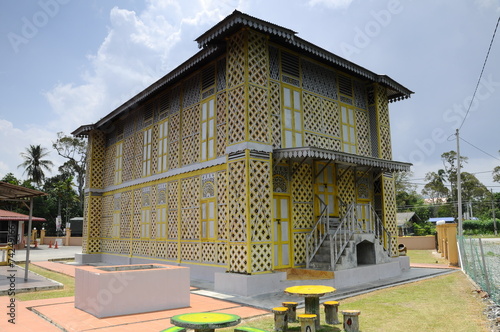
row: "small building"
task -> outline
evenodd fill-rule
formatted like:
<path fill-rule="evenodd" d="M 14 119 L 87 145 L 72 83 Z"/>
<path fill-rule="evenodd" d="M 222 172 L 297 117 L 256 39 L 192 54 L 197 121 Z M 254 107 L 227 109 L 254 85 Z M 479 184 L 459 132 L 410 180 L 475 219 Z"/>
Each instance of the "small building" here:
<path fill-rule="evenodd" d="M 390 262 L 399 268 L 398 255 L 395 190 L 393 173 L 410 170 L 410 164 L 392 160 L 389 104 L 408 98 L 413 92 L 387 76 L 377 74 L 302 39 L 289 29 L 236 11 L 197 38 L 200 51 L 178 67 L 95 123 L 82 125 L 72 135 L 88 138 L 87 175 L 84 214 L 82 262 L 100 260 L 112 263 L 168 262 L 191 267 L 191 277 L 215 282 L 215 288 L 234 283 L 245 289 L 244 283 L 262 276 L 270 288 L 279 279 L 283 269 L 311 267 L 337 271 Z"/>
<path fill-rule="evenodd" d="M 406 236 L 411 234 L 413 229 L 413 223 L 421 220 L 415 212 L 403 212 L 401 213 L 397 213 L 396 217 L 398 230 L 398 236 Z"/>
<path fill-rule="evenodd" d="M 19 213 L 4 210 L 0 210 L 0 246 L 3 246 L 10 242 L 14 244 L 16 249 L 20 249 L 24 246 L 24 241 L 23 237 L 25 232 L 25 224 L 27 224 L 29 220 L 29 216 Z M 32 221 L 39 221 L 44 222 L 47 220 L 44 218 L 32 217 Z"/>
<path fill-rule="evenodd" d="M 436 223 L 440 221 L 444 221 L 446 223 L 456 223 L 457 221 L 455 217 L 438 217 L 436 218 L 429 218 L 427 221 L 435 224 Z"/>

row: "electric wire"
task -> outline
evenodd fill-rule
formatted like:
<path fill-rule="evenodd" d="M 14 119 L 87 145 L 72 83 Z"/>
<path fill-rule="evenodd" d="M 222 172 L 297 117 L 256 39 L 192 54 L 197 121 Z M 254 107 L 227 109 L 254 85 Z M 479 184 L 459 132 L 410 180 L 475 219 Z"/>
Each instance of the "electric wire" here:
<path fill-rule="evenodd" d="M 462 137 L 460 137 L 461 140 L 470 145 L 478 150 L 491 157 L 499 161 L 500 161 L 500 159 L 483 150 L 469 142 Z"/>
<path fill-rule="evenodd" d="M 490 52 L 496 33 L 500 21 L 500 17 L 499 15 L 493 34 L 483 65 L 480 73 L 479 78 L 477 83 L 467 111 L 458 130 L 460 130 L 464 124 L 466 120 L 472 106 L 474 100 L 485 68 Z"/>

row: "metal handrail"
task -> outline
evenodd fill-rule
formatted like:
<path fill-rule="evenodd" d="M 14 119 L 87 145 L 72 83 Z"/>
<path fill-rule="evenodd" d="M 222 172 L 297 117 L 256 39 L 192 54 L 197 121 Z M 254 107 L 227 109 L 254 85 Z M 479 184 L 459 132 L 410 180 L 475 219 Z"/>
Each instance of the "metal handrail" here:
<path fill-rule="evenodd" d="M 346 247 L 355 231 L 355 225 L 357 221 L 355 210 L 355 204 L 353 203 L 349 205 L 345 214 L 341 219 L 340 223 L 338 227 L 333 234 L 330 234 L 330 252 L 331 266 L 332 270 L 335 270 L 336 265 L 338 262 L 342 253 Z"/>
<path fill-rule="evenodd" d="M 320 210 L 320 214 L 316 223 L 310 233 L 306 237 L 306 267 L 309 268 L 310 267 L 310 263 L 317 252 L 328 235 L 329 226 L 328 217 L 329 213 L 328 209 L 328 205 L 317 195 L 315 195 L 320 203 L 321 208 Z"/>

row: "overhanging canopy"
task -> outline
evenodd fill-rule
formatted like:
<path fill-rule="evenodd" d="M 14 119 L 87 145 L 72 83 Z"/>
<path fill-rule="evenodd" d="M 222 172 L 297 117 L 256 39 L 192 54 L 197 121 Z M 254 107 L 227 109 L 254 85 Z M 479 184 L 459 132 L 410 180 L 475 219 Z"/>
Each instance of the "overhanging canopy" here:
<path fill-rule="evenodd" d="M 334 151 L 312 147 L 301 147 L 299 148 L 289 148 L 273 150 L 273 157 L 278 160 L 285 159 L 293 159 L 300 160 L 304 159 L 319 160 L 330 160 L 339 163 L 347 164 L 355 166 L 363 166 L 379 168 L 385 171 L 394 172 L 409 171 L 412 164 L 370 157 L 361 156 L 343 152 Z"/>

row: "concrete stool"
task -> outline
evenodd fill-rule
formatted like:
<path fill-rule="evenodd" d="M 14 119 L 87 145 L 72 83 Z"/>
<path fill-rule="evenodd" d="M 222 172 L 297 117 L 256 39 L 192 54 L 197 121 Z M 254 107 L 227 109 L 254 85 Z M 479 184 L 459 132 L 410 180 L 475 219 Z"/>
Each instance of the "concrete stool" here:
<path fill-rule="evenodd" d="M 358 310 L 344 310 L 342 311 L 343 317 L 343 327 L 346 332 L 359 332 L 359 319 L 360 311 Z"/>
<path fill-rule="evenodd" d="M 301 314 L 297 316 L 300 321 L 301 325 L 301 332 L 316 332 L 316 323 L 317 315 L 315 314 Z"/>
<path fill-rule="evenodd" d="M 288 310 L 288 322 L 297 322 L 296 311 L 298 303 L 296 302 L 282 302 L 283 307 L 286 307 Z"/>
<path fill-rule="evenodd" d="M 274 331 L 279 332 L 286 332 L 288 327 L 288 318 L 287 316 L 288 308 L 284 307 L 276 307 L 271 310 L 274 314 Z"/>
<path fill-rule="evenodd" d="M 325 322 L 328 324 L 333 325 L 340 324 L 340 322 L 338 318 L 338 312 L 339 302 L 337 301 L 326 301 L 325 303 L 324 301 L 325 318 Z"/>

